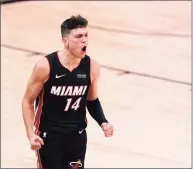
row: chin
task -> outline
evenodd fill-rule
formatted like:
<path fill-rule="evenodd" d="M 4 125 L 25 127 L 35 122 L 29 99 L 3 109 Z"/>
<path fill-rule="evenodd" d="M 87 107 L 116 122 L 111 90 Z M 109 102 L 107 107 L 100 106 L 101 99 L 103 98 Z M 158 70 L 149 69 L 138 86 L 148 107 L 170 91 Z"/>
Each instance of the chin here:
<path fill-rule="evenodd" d="M 86 54 L 82 54 L 84 55 L 80 55 L 79 58 L 84 58 Z"/>

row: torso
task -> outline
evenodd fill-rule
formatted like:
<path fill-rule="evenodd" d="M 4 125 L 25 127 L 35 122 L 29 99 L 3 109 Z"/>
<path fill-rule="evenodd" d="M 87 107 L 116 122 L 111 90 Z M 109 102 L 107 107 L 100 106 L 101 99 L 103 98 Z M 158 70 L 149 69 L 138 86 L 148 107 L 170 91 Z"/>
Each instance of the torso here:
<path fill-rule="evenodd" d="M 69 132 L 75 130 L 81 129 L 86 127 L 87 123 L 86 122 L 86 108 L 85 108 L 88 91 L 91 82 L 90 75 L 90 57 L 86 55 L 80 62 L 78 66 L 72 70 L 70 70 L 63 66 L 59 59 L 57 52 L 55 52 L 45 57 L 48 59 L 50 67 L 50 72 L 48 80 L 45 82 L 41 95 L 42 99 L 40 99 L 39 103 L 43 102 L 41 113 L 40 124 L 40 130 L 55 130 L 63 132 Z"/>

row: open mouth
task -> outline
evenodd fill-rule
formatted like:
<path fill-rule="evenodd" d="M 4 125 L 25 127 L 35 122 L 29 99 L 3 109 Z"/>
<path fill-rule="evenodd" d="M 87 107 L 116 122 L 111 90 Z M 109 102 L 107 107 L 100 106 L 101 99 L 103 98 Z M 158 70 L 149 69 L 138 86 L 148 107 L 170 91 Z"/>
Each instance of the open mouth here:
<path fill-rule="evenodd" d="M 82 49 L 83 52 L 86 52 L 87 45 L 86 47 L 85 45 Z"/>

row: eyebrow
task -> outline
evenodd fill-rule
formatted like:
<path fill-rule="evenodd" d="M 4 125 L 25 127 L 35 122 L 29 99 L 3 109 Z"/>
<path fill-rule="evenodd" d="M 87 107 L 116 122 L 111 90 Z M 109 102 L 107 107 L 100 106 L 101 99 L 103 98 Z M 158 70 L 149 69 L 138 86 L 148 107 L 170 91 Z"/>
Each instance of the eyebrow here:
<path fill-rule="evenodd" d="M 77 33 L 79 34 L 75 34 L 74 36 L 84 35 L 84 33 Z M 88 35 L 88 32 L 86 32 L 85 35 Z"/>

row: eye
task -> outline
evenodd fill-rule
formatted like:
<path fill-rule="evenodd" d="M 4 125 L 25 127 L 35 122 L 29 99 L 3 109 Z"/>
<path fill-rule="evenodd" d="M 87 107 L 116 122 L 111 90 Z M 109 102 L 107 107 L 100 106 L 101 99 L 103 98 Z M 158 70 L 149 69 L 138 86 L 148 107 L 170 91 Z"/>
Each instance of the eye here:
<path fill-rule="evenodd" d="M 81 38 L 82 36 L 83 35 L 80 35 L 76 36 L 76 38 Z"/>

